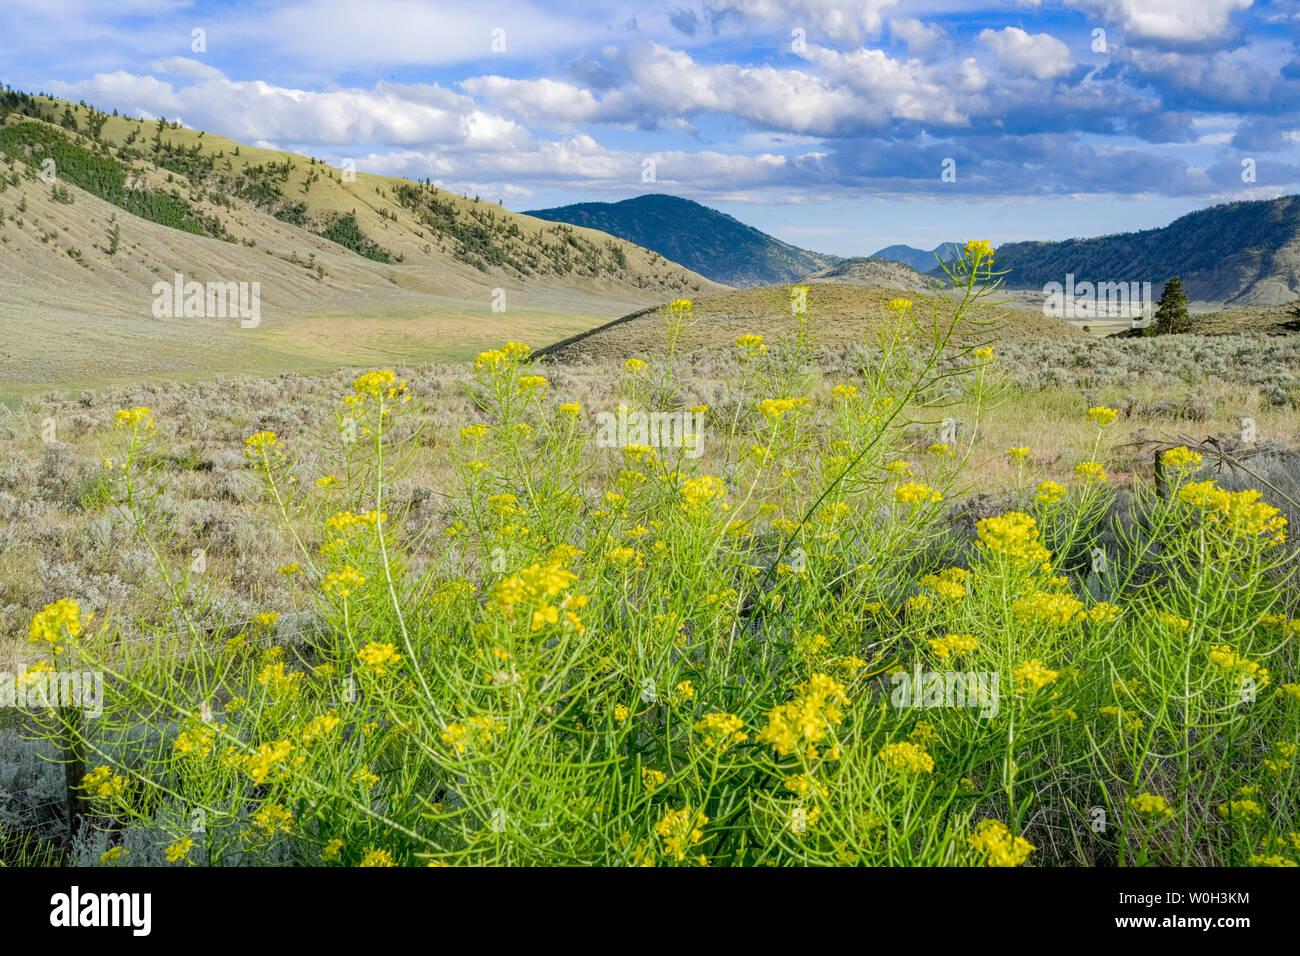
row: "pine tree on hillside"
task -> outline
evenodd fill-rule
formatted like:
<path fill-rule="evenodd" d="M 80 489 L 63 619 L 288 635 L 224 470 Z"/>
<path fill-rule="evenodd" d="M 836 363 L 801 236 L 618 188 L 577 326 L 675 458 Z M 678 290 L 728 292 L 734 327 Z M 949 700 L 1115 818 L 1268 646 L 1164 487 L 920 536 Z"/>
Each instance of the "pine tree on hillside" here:
<path fill-rule="evenodd" d="M 1191 331 L 1192 323 L 1187 307 L 1187 299 L 1180 278 L 1175 276 L 1166 283 L 1157 306 L 1154 318 L 1154 330 L 1157 335 L 1184 333 Z"/>

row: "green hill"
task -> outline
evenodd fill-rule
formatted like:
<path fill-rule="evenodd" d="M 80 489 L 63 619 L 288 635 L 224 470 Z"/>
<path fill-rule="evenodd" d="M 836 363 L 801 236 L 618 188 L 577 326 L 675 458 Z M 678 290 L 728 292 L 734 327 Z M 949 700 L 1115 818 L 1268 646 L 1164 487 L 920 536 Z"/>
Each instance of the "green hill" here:
<path fill-rule="evenodd" d="M 614 203 L 586 203 L 529 211 L 529 216 L 601 230 L 640 245 L 715 281 L 740 288 L 794 282 L 801 277 L 839 263 L 840 257 L 816 253 L 787 244 L 726 214 L 690 200 L 662 194 L 650 194 Z"/>
<path fill-rule="evenodd" d="M 1179 275 L 1191 300 L 1230 306 L 1267 306 L 1288 302 L 1300 295 L 1300 195 L 1276 199 L 1228 203 L 1188 214 L 1161 228 L 1060 242 L 1013 242 L 996 248 L 996 267 L 1009 270 L 1005 280 L 1009 288 L 1040 289 L 1048 282 L 1064 282 L 1066 274 L 1073 274 L 1078 282 L 1152 282 L 1155 295 L 1171 276 Z"/>

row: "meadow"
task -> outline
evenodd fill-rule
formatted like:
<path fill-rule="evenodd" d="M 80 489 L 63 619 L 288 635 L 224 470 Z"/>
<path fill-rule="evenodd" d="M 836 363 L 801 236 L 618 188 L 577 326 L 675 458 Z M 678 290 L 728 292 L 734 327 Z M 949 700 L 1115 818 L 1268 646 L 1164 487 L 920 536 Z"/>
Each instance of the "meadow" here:
<path fill-rule="evenodd" d="M 1285 535 L 1298 510 L 1296 340 L 1258 335 L 1052 342 L 1003 335 L 989 247 L 976 241 L 953 267 L 953 288 L 923 299 L 890 298 L 852 340 L 820 334 L 819 288 L 791 290 L 787 320 L 712 342 L 688 299 L 658 310 L 628 339 L 535 359 L 526 343 L 507 342 L 462 365 L 134 387 L 29 400 L 0 423 L 15 454 L 0 466 L 0 633 L 15 635 L 0 651 L 23 684 L 83 671 L 104 675 L 103 715 L 88 720 L 56 708 L 7 713 L 0 727 L 0 861 L 101 865 L 1091 865 L 1296 865 L 1300 855 L 1295 749 L 1300 740 L 1295 553 Z M 621 408 L 703 422 L 695 431 L 603 437 L 597 422 Z M 84 822 L 60 845 L 65 770 L 42 759 L 74 751 L 85 764 L 73 785 Z"/>

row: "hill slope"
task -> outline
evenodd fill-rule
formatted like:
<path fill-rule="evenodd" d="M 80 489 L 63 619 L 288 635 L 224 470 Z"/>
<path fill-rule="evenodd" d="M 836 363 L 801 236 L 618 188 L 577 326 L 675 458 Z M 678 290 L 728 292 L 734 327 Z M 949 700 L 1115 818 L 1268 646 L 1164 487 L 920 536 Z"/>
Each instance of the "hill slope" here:
<path fill-rule="evenodd" d="M 835 265 L 801 277 L 799 283 L 820 282 L 832 282 L 917 292 L 926 290 L 933 285 L 933 281 L 915 269 L 901 262 L 874 257 L 865 258 L 857 257 L 842 260 Z"/>
<path fill-rule="evenodd" d="M 252 147 L 200 131 L 106 114 L 55 99 L 0 91 L 0 329 L 0 395 L 164 376 L 187 378 L 239 371 L 268 373 L 407 359 L 458 358 L 511 337 L 541 345 L 652 302 L 722 290 L 720 286 L 649 251 L 594 230 L 546 222 L 408 180 L 340 171 L 311 158 Z M 248 330 L 229 317 L 156 318 L 154 286 L 178 275 L 201 283 L 258 282 L 261 322 Z"/>
<path fill-rule="evenodd" d="M 781 241 L 726 214 L 690 200 L 662 194 L 649 194 L 615 203 L 586 203 L 529 211 L 526 215 L 597 229 L 638 244 L 715 281 L 739 287 L 786 283 L 840 261 L 839 257 L 811 252 Z"/>
<path fill-rule="evenodd" d="M 996 249 L 996 268 L 1009 270 L 1005 283 L 1011 288 L 1040 288 L 1048 282 L 1064 282 L 1066 274 L 1073 273 L 1077 281 L 1112 282 L 1151 281 L 1156 295 L 1171 276 L 1180 275 L 1190 300 L 1232 306 L 1267 306 L 1288 302 L 1300 295 L 1300 195 L 1270 200 L 1234 202 L 1191 213 L 1162 228 L 1061 242 L 1021 242 L 1004 244 Z"/>

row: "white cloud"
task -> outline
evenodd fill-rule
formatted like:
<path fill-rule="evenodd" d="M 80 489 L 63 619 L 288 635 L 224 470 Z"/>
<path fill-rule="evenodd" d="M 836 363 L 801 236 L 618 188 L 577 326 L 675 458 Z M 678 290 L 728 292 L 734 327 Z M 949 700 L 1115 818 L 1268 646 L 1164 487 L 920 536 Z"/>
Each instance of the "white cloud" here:
<path fill-rule="evenodd" d="M 619 194 L 646 189 L 641 180 L 643 158 L 655 159 L 657 189 L 685 189 L 700 194 L 719 195 L 742 189 L 760 189 L 781 183 L 795 192 L 813 187 L 800 179 L 802 170 L 819 167 L 825 154 L 811 152 L 793 158 L 770 154 L 748 156 L 705 150 L 697 152 L 671 151 L 640 152 L 608 149 L 587 135 L 579 134 L 561 140 L 535 143 L 523 150 L 487 153 L 461 153 L 452 158 L 434 151 L 405 150 L 356 158 L 359 170 L 415 178 L 432 177 L 437 184 L 490 197 L 522 188 L 510 184 L 517 183 Z"/>
<path fill-rule="evenodd" d="M 995 53 L 1001 65 L 1014 72 L 1031 75 L 1040 80 L 1047 80 L 1069 72 L 1074 66 L 1069 50 L 1064 42 L 1048 34 L 1030 34 L 1016 27 L 1007 27 L 1000 31 L 985 28 L 977 38 Z"/>
<path fill-rule="evenodd" d="M 878 36 L 882 28 L 882 11 L 897 4 L 899 0 L 810 0 L 708 0 L 707 5 L 714 13 L 737 13 L 747 18 L 771 25 L 781 25 L 788 29 L 800 27 L 812 34 L 819 34 L 838 41 L 859 42 L 863 39 Z"/>
<path fill-rule="evenodd" d="M 421 179 L 429 177 L 448 188 L 492 198 L 530 196 L 529 185 L 546 184 L 620 194 L 641 187 L 642 160 L 650 155 L 656 159 L 658 180 L 666 185 L 707 192 L 739 188 L 759 189 L 792 179 L 800 165 L 819 164 L 824 154 L 809 152 L 792 158 L 773 154 L 739 155 L 712 150 L 693 152 L 608 149 L 585 132 L 554 140 L 536 139 L 523 126 L 477 106 L 471 97 L 431 84 L 410 85 L 378 84 L 374 88 L 316 92 L 280 87 L 260 81 L 235 81 L 201 63 L 178 58 L 151 65 L 164 75 L 196 81 L 180 87 L 161 79 L 118 71 L 55 90 L 63 95 L 116 106 L 128 114 L 179 119 L 190 125 L 270 148 L 284 148 L 286 144 L 319 144 L 325 160 L 352 158 L 363 171 Z M 579 114 L 588 100 L 573 90 L 484 82 L 481 86 L 524 101 L 549 102 L 558 113 Z M 396 148 L 360 154 L 346 147 L 387 144 Z M 704 102 L 713 96 L 706 81 L 697 92 Z"/>
<path fill-rule="evenodd" d="M 1276 74 L 1254 59 L 1250 50 L 1215 55 L 1160 52 L 1130 47 L 1118 51 L 1118 56 L 1152 78 L 1157 78 L 1169 87 L 1222 103 L 1233 103 L 1248 107 L 1258 107 L 1271 99 L 1279 82 Z"/>
<path fill-rule="evenodd" d="M 188 125 L 220 132 L 235 139 L 328 145 L 383 143 L 396 146 L 433 144 L 466 149 L 515 149 L 529 142 L 529 131 L 513 121 L 479 108 L 472 98 L 433 84 L 378 84 L 369 90 L 349 89 L 318 92 L 281 87 L 261 81 L 234 81 L 215 69 L 189 59 L 175 58 L 154 64 L 154 68 L 165 75 L 195 80 L 190 85 L 176 86 L 151 76 L 140 76 L 119 70 L 78 83 L 55 85 L 55 91 L 69 97 L 113 104 L 127 113 L 183 119 Z"/>
<path fill-rule="evenodd" d="M 907 46 L 910 52 L 915 54 L 927 52 L 945 43 L 948 38 L 944 29 L 936 24 L 924 24 L 920 20 L 911 18 L 896 18 L 889 21 L 889 31 L 891 38 L 902 40 Z"/>
<path fill-rule="evenodd" d="M 484 98 L 513 115 L 562 127 L 579 123 L 621 120 L 624 97 L 616 92 L 598 100 L 591 91 L 571 84 L 544 78 L 525 80 L 490 75 L 470 78 L 459 84 L 471 95 Z"/>
<path fill-rule="evenodd" d="M 968 125 L 970 109 L 982 107 L 982 101 L 971 98 L 985 87 L 985 81 L 973 60 L 964 60 L 954 77 L 950 68 L 925 65 L 915 60 L 902 61 L 890 57 L 882 51 L 862 48 L 847 53 L 816 47 L 810 54 L 828 79 L 857 94 L 858 111 L 873 125 L 882 125 L 894 120 L 912 120 L 959 126 Z"/>
<path fill-rule="evenodd" d="M 462 83 L 462 88 L 527 123 L 562 127 L 582 122 L 679 125 L 684 118 L 702 114 L 734 116 L 769 131 L 808 136 L 845 135 L 868 128 L 884 128 L 898 119 L 961 126 L 970 122 L 966 107 L 985 105 L 976 96 L 986 84 L 972 59 L 955 69 L 896 59 L 879 50 L 861 48 L 845 53 L 811 44 L 806 54 L 808 69 L 698 63 L 688 53 L 653 43 L 641 43 L 619 52 L 618 66 L 628 77 L 622 88 L 597 99 L 588 89 L 544 79 L 520 80 L 491 76 L 470 78 Z"/>
<path fill-rule="evenodd" d="M 1251 7 L 1253 0 L 1064 0 L 1065 6 L 1103 17 L 1109 22 L 1120 24 L 1131 39 L 1148 40 L 1193 44 L 1229 34 L 1231 14 Z M 1031 0 L 1032 5 L 1038 6 L 1041 0 Z"/>

